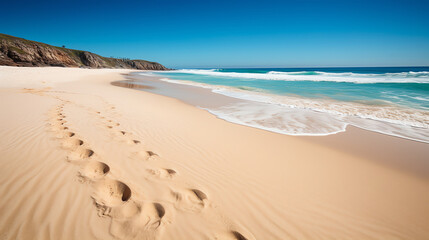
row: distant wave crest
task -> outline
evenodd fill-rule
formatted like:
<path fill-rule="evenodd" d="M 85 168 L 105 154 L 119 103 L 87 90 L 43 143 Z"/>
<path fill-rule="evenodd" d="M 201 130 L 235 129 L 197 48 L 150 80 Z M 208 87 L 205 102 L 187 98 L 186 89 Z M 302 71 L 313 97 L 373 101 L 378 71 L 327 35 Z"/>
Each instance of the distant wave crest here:
<path fill-rule="evenodd" d="M 429 71 L 412 72 L 414 71 L 394 73 L 374 74 L 353 73 L 351 72 L 335 73 L 316 71 L 304 71 L 292 72 L 270 71 L 266 73 L 253 73 L 231 72 L 224 72 L 219 69 L 202 70 L 200 69 L 183 69 L 175 71 L 181 73 L 206 75 L 222 77 L 228 77 L 254 79 L 288 81 L 326 81 L 339 82 L 362 83 L 429 83 Z"/>

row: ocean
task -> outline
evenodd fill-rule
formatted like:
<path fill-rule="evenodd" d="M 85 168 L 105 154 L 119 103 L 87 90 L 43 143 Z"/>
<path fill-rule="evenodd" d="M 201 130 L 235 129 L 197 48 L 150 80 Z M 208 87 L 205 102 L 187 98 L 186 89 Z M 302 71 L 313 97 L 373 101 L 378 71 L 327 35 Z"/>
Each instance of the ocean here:
<path fill-rule="evenodd" d="M 213 108 L 204 108 L 219 118 L 232 122 L 289 135 L 327 135 L 345 131 L 347 125 L 352 125 L 360 128 L 423 142 L 429 142 L 429 67 L 378 67 L 364 68 L 258 68 L 214 69 L 182 69 L 178 70 L 152 73 L 167 82 L 190 85 L 209 89 L 213 92 L 246 101 Z"/>

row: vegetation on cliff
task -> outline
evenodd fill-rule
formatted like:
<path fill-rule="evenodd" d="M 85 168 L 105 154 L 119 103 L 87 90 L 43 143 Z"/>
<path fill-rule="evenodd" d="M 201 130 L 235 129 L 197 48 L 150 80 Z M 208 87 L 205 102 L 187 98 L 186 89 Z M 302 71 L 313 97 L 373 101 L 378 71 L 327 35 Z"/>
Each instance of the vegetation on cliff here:
<path fill-rule="evenodd" d="M 159 63 L 142 60 L 135 60 L 103 57 L 99 55 L 86 51 L 77 50 L 54 46 L 43 43 L 28 40 L 0 33 L 0 65 L 17 66 L 50 66 L 73 67 L 102 68 L 122 68 L 146 70 L 169 70 Z"/>

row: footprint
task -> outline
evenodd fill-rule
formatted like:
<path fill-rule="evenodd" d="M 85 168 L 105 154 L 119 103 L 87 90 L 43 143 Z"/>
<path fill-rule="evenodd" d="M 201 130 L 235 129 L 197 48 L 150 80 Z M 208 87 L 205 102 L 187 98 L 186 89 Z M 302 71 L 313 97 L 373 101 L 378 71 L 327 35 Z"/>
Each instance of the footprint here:
<path fill-rule="evenodd" d="M 52 125 L 52 130 L 57 132 L 65 130 L 68 130 L 69 128 L 64 126 L 60 123 L 55 123 L 53 124 Z"/>
<path fill-rule="evenodd" d="M 170 178 L 170 179 L 174 177 L 178 173 L 175 170 L 171 169 L 146 169 L 147 172 L 155 176 L 162 178 Z"/>
<path fill-rule="evenodd" d="M 141 143 L 141 141 L 137 140 L 127 140 L 128 145 L 129 144 L 136 145 Z"/>
<path fill-rule="evenodd" d="M 90 157 L 94 155 L 94 151 L 93 151 L 90 149 L 84 148 L 83 146 L 79 146 L 68 155 L 68 160 L 72 161 L 76 161 L 83 160 Z"/>
<path fill-rule="evenodd" d="M 175 203 L 176 208 L 183 210 L 191 211 L 198 212 L 196 211 L 201 211 L 205 206 L 208 200 L 207 195 L 203 192 L 197 189 L 186 189 L 188 190 L 180 191 L 181 192 L 175 191 L 171 191 L 172 196 L 174 197 Z"/>
<path fill-rule="evenodd" d="M 63 147 L 68 149 L 72 149 L 72 150 L 78 147 L 79 146 L 83 145 L 84 142 L 82 140 L 74 138 L 69 138 L 64 140 L 62 145 Z"/>
<path fill-rule="evenodd" d="M 58 132 L 56 135 L 57 138 L 66 138 L 75 136 L 75 133 L 66 131 L 60 131 L 62 132 Z"/>
<path fill-rule="evenodd" d="M 110 207 L 118 206 L 128 201 L 131 197 L 131 189 L 125 184 L 119 181 L 111 179 L 105 179 L 95 183 L 95 196 L 94 194 L 95 199 L 98 204 L 103 205 Z"/>
<path fill-rule="evenodd" d="M 156 236 L 160 233 L 157 231 L 163 224 L 166 213 L 164 206 L 159 203 L 140 203 L 133 201 L 128 201 L 116 206 L 111 207 L 100 204 L 94 199 L 100 215 L 102 215 L 111 217 L 110 232 L 115 237 L 123 239 L 160 239 Z"/>
<path fill-rule="evenodd" d="M 87 178 L 95 180 L 96 179 L 98 179 L 104 176 L 110 171 L 110 167 L 106 164 L 102 162 L 96 161 L 92 161 L 88 163 L 80 170 L 81 175 Z"/>
<path fill-rule="evenodd" d="M 141 151 L 137 153 L 138 156 L 144 160 L 147 160 L 154 156 L 158 156 L 157 154 L 151 151 Z"/>
<path fill-rule="evenodd" d="M 154 230 L 158 228 L 161 224 L 162 218 L 165 216 L 166 212 L 164 206 L 159 203 L 147 203 L 142 205 L 140 217 L 141 221 L 141 222 L 145 223 L 145 228 Z"/>

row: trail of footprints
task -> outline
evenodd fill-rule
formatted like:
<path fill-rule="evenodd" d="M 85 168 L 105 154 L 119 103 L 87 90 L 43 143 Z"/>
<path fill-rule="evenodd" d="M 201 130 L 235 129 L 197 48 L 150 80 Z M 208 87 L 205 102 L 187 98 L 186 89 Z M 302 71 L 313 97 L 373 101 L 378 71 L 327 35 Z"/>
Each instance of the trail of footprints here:
<path fill-rule="evenodd" d="M 169 223 L 171 220 L 164 220 L 166 213 L 166 209 L 161 203 L 155 202 L 144 202 L 133 198 L 133 190 L 126 184 L 117 179 L 112 178 L 109 174 L 111 170 L 110 166 L 100 160 L 101 157 L 91 148 L 90 144 L 86 142 L 71 129 L 64 111 L 64 107 L 68 104 L 75 104 L 55 96 L 62 103 L 52 110 L 49 124 L 56 137 L 61 140 L 61 146 L 68 151 L 67 161 L 81 166 L 79 173 L 80 179 L 84 182 L 90 182 L 93 191 L 92 198 L 100 216 L 107 216 L 111 218 L 110 233 L 118 238 L 136 238 L 141 236 L 145 239 L 156 239 L 159 235 L 161 227 Z M 177 191 L 171 190 L 171 195 L 174 200 L 174 207 L 179 210 L 193 212 L 201 212 L 207 205 L 208 201 L 208 197 L 203 191 L 196 189 L 190 188 Z M 76 105 L 83 108 L 97 115 L 104 124 L 106 129 L 121 138 L 126 144 L 137 145 L 141 144 L 140 140 L 133 138 L 133 134 L 125 131 L 116 129 L 121 125 L 103 116 L 101 112 L 88 107 Z M 168 180 L 173 179 L 177 174 L 176 170 L 167 168 L 157 168 L 153 169 L 147 168 L 146 172 L 155 177 Z M 152 151 L 142 150 L 137 153 L 137 157 L 144 160 L 157 159 L 158 155 Z M 248 240 L 242 234 L 234 230 L 230 230 L 227 236 L 214 239 L 225 239 Z M 109 106 L 107 110 L 114 110 L 115 106 Z M 37 91 L 37 95 L 42 95 L 41 91 Z"/>
<path fill-rule="evenodd" d="M 165 214 L 165 208 L 159 203 L 141 203 L 136 200 L 131 199 L 132 195 L 132 191 L 129 186 L 119 180 L 108 177 L 110 170 L 110 166 L 103 162 L 97 160 L 99 158 L 88 143 L 85 142 L 80 138 L 66 126 L 67 121 L 63 109 L 65 104 L 64 102 L 54 110 L 54 115 L 53 119 L 50 123 L 52 130 L 56 133 L 56 137 L 62 140 L 62 147 L 68 151 L 67 161 L 81 165 L 82 167 L 79 173 L 83 181 L 90 181 L 94 191 L 92 197 L 97 208 L 100 216 L 108 216 L 112 218 L 111 233 L 118 238 L 131 237 L 135 237 L 140 234 L 151 235 L 155 236 L 157 228 L 162 225 L 162 219 Z"/>

